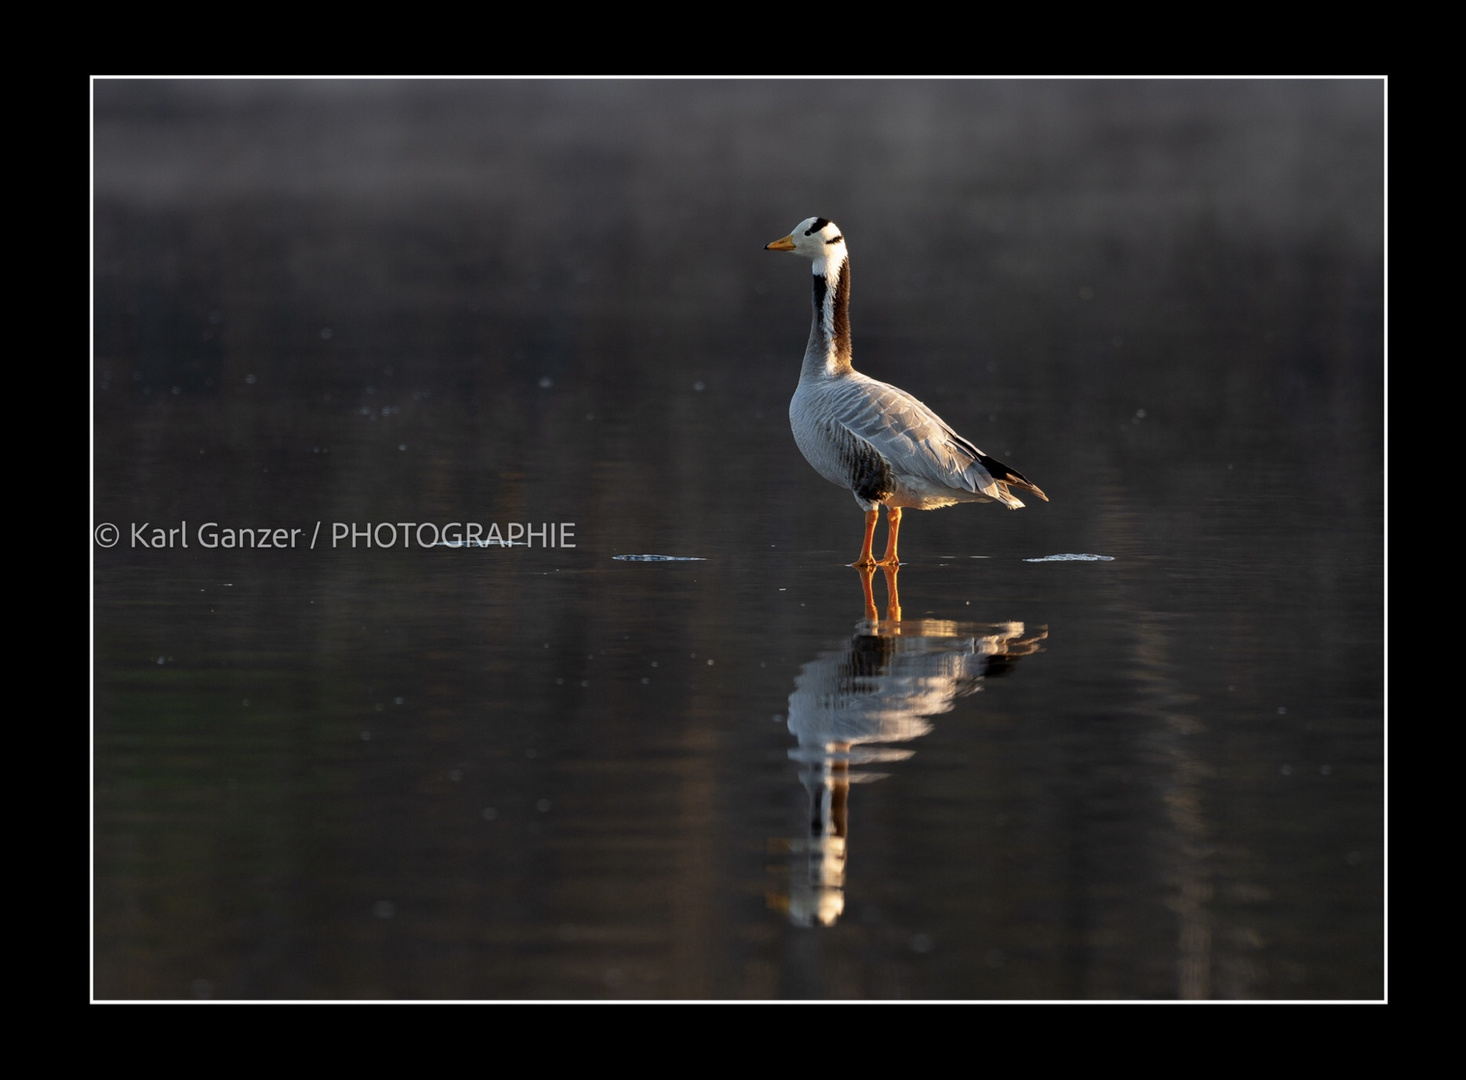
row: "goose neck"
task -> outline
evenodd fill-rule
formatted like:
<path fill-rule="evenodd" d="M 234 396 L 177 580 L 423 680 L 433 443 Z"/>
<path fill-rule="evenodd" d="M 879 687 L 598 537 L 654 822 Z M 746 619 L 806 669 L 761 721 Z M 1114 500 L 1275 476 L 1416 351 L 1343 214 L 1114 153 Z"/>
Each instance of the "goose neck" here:
<path fill-rule="evenodd" d="M 802 377 L 821 374 L 832 376 L 851 371 L 851 336 L 849 318 L 850 271 L 848 257 L 842 256 L 816 260 L 813 269 L 813 311 L 811 331 L 803 366 Z"/>

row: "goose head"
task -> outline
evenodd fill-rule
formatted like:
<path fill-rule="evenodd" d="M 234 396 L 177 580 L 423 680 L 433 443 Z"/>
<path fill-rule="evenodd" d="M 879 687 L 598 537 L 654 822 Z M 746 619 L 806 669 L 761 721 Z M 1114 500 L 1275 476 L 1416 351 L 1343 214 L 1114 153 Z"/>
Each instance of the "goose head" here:
<path fill-rule="evenodd" d="M 785 251 L 804 256 L 814 261 L 817 273 L 825 260 L 842 261 L 846 254 L 844 239 L 838 226 L 823 217 L 812 217 L 803 221 L 787 236 L 764 245 L 766 250 Z"/>

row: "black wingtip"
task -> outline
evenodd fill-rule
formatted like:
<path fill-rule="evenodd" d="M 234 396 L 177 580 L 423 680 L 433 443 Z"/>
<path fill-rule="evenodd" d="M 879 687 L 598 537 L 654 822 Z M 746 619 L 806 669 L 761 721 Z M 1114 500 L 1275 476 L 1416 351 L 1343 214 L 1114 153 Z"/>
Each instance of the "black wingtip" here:
<path fill-rule="evenodd" d="M 994 458 L 979 452 L 978 461 L 994 480 L 1029 492 L 1046 502 L 1050 501 L 1044 492 L 1020 473 Z"/>

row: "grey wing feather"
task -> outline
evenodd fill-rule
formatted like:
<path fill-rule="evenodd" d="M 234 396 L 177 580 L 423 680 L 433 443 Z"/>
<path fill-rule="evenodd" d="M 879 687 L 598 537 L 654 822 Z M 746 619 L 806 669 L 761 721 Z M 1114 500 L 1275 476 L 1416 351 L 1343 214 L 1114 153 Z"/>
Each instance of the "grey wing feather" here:
<path fill-rule="evenodd" d="M 942 419 L 916 398 L 888 384 L 862 377 L 828 388 L 827 417 L 878 450 L 894 473 L 952 489 L 983 495 L 1014 507 L 1023 504 L 1007 491 L 1008 482 L 1043 495 L 1023 477 L 987 455 L 950 428 Z"/>

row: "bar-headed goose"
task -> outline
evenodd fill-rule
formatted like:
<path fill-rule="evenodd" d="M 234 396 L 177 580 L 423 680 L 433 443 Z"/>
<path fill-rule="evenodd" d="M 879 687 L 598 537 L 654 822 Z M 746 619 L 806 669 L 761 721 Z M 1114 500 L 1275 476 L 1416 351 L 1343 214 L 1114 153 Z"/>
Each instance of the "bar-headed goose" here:
<path fill-rule="evenodd" d="M 1020 488 L 1048 501 L 1043 492 L 1021 474 L 979 450 L 916 398 L 897 388 L 856 372 L 851 365 L 851 335 L 848 315 L 850 276 L 848 249 L 839 228 L 823 217 L 803 220 L 788 236 L 765 245 L 765 249 L 800 254 L 813 261 L 813 321 L 797 388 L 790 405 L 791 428 L 800 450 L 821 477 L 850 490 L 866 515 L 864 538 L 856 566 L 898 566 L 897 538 L 903 508 L 934 509 L 958 503 L 997 501 L 1014 510 L 1024 505 L 1009 489 Z M 870 550 L 881 504 L 887 506 L 888 541 L 884 557 L 876 563 Z"/>

